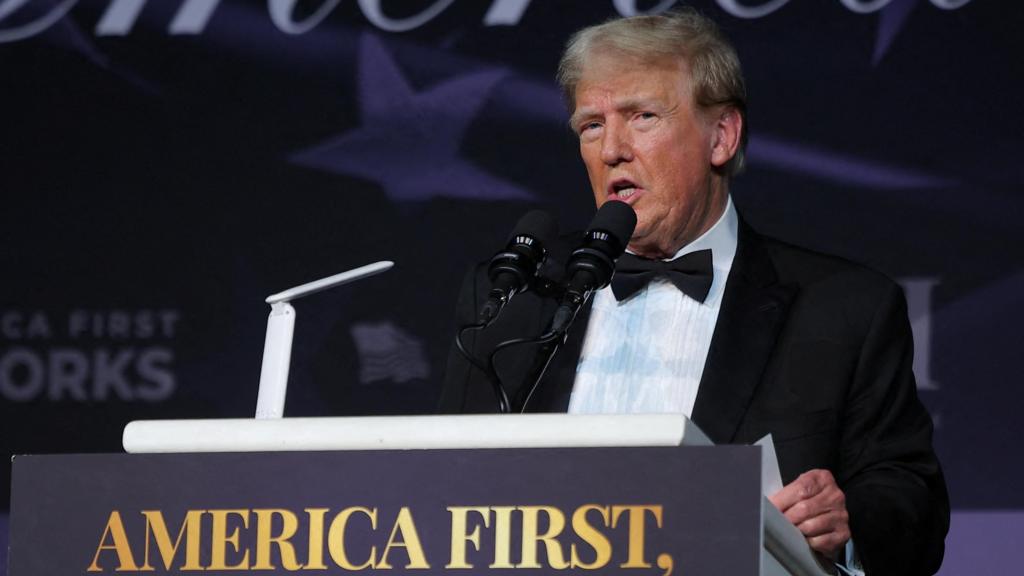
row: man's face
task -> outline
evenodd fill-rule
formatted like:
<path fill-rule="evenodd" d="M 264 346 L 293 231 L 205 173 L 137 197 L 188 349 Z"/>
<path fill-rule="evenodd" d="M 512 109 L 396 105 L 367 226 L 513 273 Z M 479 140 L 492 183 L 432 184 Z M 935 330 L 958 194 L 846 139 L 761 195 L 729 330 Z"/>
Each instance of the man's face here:
<path fill-rule="evenodd" d="M 712 171 L 714 147 L 719 145 L 714 122 L 705 118 L 694 106 L 687 67 L 679 60 L 667 60 L 659 65 L 643 64 L 616 54 L 599 53 L 591 56 L 577 85 L 572 126 L 579 136 L 581 153 L 598 207 L 607 201 L 625 201 L 635 209 L 639 220 L 629 246 L 634 252 L 647 257 L 669 257 L 712 226 L 725 206 L 725 179 Z"/>

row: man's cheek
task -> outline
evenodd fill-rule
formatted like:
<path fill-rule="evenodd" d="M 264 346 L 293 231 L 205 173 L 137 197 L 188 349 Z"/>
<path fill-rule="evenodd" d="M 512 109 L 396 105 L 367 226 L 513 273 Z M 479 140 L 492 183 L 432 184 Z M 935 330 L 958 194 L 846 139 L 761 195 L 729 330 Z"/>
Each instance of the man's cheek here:
<path fill-rule="evenodd" d="M 646 236 L 651 231 L 652 223 L 650 216 L 643 209 L 637 209 L 637 224 L 632 237 L 634 238 Z"/>

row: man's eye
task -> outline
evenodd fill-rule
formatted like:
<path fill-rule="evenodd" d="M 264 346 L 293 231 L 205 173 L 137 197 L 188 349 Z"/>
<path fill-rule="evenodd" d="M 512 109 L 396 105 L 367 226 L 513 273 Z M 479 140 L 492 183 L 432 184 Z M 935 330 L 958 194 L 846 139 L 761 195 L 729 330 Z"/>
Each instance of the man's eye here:
<path fill-rule="evenodd" d="M 598 122 L 586 122 L 588 123 L 581 124 L 579 128 L 579 133 L 582 134 L 600 128 L 601 124 Z"/>
<path fill-rule="evenodd" d="M 637 118 L 643 120 L 649 120 L 654 119 L 658 116 L 652 112 L 641 112 L 637 114 Z"/>

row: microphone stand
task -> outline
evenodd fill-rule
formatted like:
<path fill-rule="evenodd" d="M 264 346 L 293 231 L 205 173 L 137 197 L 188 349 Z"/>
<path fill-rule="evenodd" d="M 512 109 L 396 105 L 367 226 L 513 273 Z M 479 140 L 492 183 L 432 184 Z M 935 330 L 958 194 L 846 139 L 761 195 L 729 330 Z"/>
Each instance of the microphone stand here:
<path fill-rule="evenodd" d="M 551 323 L 552 328 L 548 332 L 533 340 L 541 344 L 539 351 L 527 373 L 526 382 L 531 384 L 527 387 L 521 387 L 515 398 L 513 410 L 519 413 L 525 413 L 528 405 L 534 394 L 539 387 L 540 382 L 556 353 L 567 340 L 569 330 L 579 311 L 591 295 L 592 291 L 581 293 L 571 290 L 564 294 L 569 303 L 560 305 L 556 311 Z"/>
<path fill-rule="evenodd" d="M 564 342 L 564 336 L 559 336 L 551 333 L 552 338 L 541 346 L 539 352 L 529 370 L 525 381 L 532 383 L 527 387 L 522 387 L 517 394 L 513 406 L 514 411 L 518 413 L 525 413 L 529 402 L 538 388 L 541 380 L 554 356 Z M 541 339 L 550 335 L 543 335 Z"/>

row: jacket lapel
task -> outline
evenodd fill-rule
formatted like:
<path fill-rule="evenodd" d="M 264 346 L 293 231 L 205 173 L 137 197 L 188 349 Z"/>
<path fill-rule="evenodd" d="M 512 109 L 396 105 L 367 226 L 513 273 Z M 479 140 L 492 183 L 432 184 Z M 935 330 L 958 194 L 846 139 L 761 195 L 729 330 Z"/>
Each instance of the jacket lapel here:
<path fill-rule="evenodd" d="M 760 381 L 797 290 L 795 286 L 778 284 L 775 270 L 759 236 L 741 220 L 736 254 L 729 277 L 691 418 L 716 444 L 732 441 Z"/>

